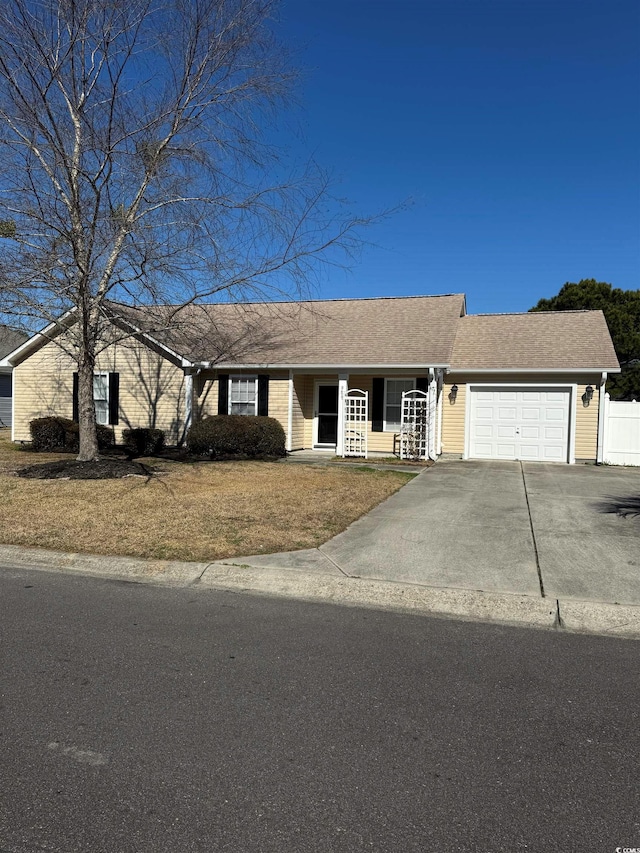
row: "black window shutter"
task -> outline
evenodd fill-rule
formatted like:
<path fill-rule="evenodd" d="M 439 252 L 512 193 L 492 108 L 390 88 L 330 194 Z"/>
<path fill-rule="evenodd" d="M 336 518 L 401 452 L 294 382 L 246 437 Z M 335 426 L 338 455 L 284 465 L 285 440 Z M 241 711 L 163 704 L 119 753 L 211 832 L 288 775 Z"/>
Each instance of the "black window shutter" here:
<path fill-rule="evenodd" d="M 220 374 L 218 378 L 218 415 L 228 415 L 228 402 L 229 380 L 229 375 L 224 374 Z"/>
<path fill-rule="evenodd" d="M 73 376 L 72 409 L 72 420 L 78 423 L 79 419 L 79 413 L 78 390 L 78 373 L 74 371 Z"/>
<path fill-rule="evenodd" d="M 117 425 L 119 422 L 119 373 L 115 372 L 111 372 L 109 375 L 109 425 Z"/>
<path fill-rule="evenodd" d="M 269 375 L 258 375 L 258 399 L 257 414 L 260 416 L 268 416 L 269 381 Z"/>
<path fill-rule="evenodd" d="M 428 390 L 428 381 L 429 381 L 427 376 L 419 376 L 416 380 L 416 390 L 418 390 L 426 393 Z"/>
<path fill-rule="evenodd" d="M 384 378 L 380 377 L 374 377 L 372 381 L 372 399 L 371 403 L 372 423 L 372 431 L 377 432 L 382 432 L 384 423 Z"/>

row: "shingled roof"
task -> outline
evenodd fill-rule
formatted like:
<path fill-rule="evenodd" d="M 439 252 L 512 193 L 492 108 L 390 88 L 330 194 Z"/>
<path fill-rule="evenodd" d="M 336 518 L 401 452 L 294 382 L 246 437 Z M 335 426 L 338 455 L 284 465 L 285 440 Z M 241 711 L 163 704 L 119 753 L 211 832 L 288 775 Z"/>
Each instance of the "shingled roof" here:
<path fill-rule="evenodd" d="M 27 339 L 27 335 L 20 331 L 0 324 L 0 359 L 3 358 L 15 349 Z"/>
<path fill-rule="evenodd" d="M 516 314 L 467 315 L 459 320 L 451 367 L 454 371 L 519 369 L 536 370 L 583 370 L 591 368 L 606 371 L 619 371 L 619 365 L 604 316 L 602 311 L 567 311 L 563 312 L 535 312 Z"/>
<path fill-rule="evenodd" d="M 191 305 L 176 312 L 170 308 L 132 309 L 114 305 L 115 312 L 134 326 L 146 332 L 161 344 L 193 362 L 208 362 L 222 368 L 245 365 L 276 366 L 444 366 L 450 363 L 459 319 L 464 310 L 464 295 L 328 300 L 298 302 Z"/>

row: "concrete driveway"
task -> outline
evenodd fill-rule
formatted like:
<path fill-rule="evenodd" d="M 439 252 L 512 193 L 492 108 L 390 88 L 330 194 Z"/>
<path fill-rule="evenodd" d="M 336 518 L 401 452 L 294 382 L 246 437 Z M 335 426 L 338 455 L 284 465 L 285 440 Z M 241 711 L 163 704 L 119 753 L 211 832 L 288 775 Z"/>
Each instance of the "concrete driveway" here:
<path fill-rule="evenodd" d="M 511 462 L 439 461 L 378 507 L 318 549 L 234 560 L 251 565 L 338 572 L 354 577 L 410 582 L 435 587 L 540 596 L 543 587 L 546 597 L 640 605 L 640 469 L 580 465 L 570 466 Z"/>

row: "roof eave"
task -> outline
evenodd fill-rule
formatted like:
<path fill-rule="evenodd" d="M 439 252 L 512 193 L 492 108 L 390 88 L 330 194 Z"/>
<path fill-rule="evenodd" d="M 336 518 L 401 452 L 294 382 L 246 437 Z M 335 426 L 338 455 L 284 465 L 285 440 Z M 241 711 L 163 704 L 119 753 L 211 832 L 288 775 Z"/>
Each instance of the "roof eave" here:
<path fill-rule="evenodd" d="M 457 365 L 453 365 L 450 370 L 451 373 L 482 374 L 509 373 L 533 373 L 537 374 L 542 373 L 570 373 L 587 374 L 607 372 L 610 373 L 620 373 L 622 368 L 618 367 L 603 366 L 595 367 L 556 367 L 552 368 L 548 367 L 512 367 L 470 368 Z"/>

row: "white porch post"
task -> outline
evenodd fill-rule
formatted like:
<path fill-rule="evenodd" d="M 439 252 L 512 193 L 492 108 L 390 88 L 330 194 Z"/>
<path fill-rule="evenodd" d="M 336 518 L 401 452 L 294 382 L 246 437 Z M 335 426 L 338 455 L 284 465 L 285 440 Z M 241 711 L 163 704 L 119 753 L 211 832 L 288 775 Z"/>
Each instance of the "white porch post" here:
<path fill-rule="evenodd" d="M 348 390 L 348 386 L 349 374 L 338 374 L 338 414 L 337 433 L 336 456 L 342 456 L 344 451 L 344 435 L 345 413 L 345 396 Z"/>
<path fill-rule="evenodd" d="M 436 460 L 436 435 L 437 413 L 437 383 L 435 370 L 430 369 L 429 374 L 430 381 L 429 386 L 428 419 L 428 439 L 427 454 L 430 459 Z"/>
<path fill-rule="evenodd" d="M 605 388 L 607 383 L 607 374 L 604 372 L 600 381 L 600 390 L 598 394 L 598 441 L 596 453 L 596 464 L 601 466 L 604 461 L 604 447 L 606 439 L 606 432 L 608 424 L 606 416 L 608 415 L 609 401 L 605 392 Z"/>
<path fill-rule="evenodd" d="M 438 373 L 437 387 L 436 420 L 436 444 L 435 448 L 437 457 L 442 454 L 442 422 L 443 414 L 444 380 L 444 373 L 441 369 Z"/>
<path fill-rule="evenodd" d="M 606 433 L 608 425 L 608 414 L 609 400 L 605 391 L 607 375 L 607 372 L 603 372 L 601 378 L 598 401 L 599 401 L 598 421 L 597 450 L 596 464 L 602 464 L 604 460 L 604 456 L 606 437 Z"/>
<path fill-rule="evenodd" d="M 185 415 L 184 420 L 184 435 L 185 437 L 193 421 L 193 375 L 190 373 L 185 373 L 184 398 Z"/>
<path fill-rule="evenodd" d="M 286 449 L 291 452 L 292 449 L 293 412 L 293 401 L 294 393 L 293 374 L 293 370 L 289 369 L 288 390 L 288 408 L 287 431 L 287 438 Z"/>

